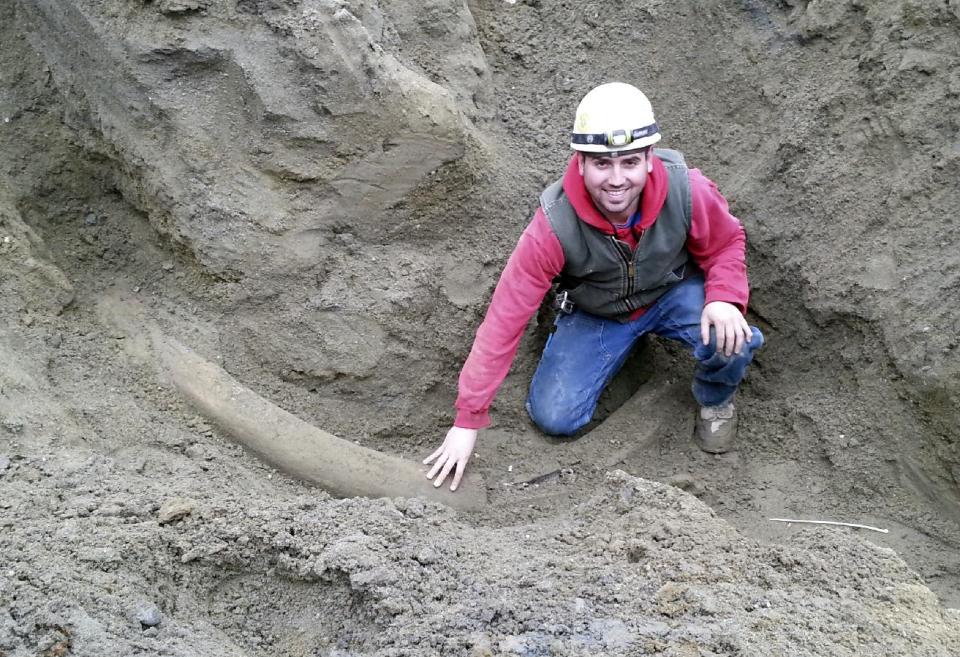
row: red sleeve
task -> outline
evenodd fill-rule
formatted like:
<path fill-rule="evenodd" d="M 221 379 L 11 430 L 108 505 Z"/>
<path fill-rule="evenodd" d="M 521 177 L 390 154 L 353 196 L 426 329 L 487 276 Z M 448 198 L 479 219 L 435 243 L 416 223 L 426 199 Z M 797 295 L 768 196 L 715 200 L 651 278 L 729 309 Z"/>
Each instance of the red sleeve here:
<path fill-rule="evenodd" d="M 562 247 L 541 209 L 537 209 L 532 221 L 523 232 L 500 277 L 485 317 L 478 329 L 471 351 L 462 369 L 459 380 L 459 394 L 455 405 L 457 412 L 455 423 L 458 427 L 479 429 L 490 425 L 488 410 L 513 361 L 523 332 L 564 263 Z"/>
<path fill-rule="evenodd" d="M 740 221 L 730 213 L 727 202 L 717 188 L 716 184 L 707 178 L 697 169 L 689 169 L 692 205 L 691 226 L 686 247 L 705 275 L 705 302 L 724 301 L 737 306 L 742 313 L 746 311 L 749 295 L 748 281 L 745 262 L 746 236 Z"/>

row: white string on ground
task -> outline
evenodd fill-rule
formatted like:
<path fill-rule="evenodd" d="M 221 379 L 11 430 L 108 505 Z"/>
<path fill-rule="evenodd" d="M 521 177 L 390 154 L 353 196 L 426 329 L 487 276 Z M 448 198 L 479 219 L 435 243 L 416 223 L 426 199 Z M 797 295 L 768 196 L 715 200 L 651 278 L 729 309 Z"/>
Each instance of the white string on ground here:
<path fill-rule="evenodd" d="M 821 520 L 803 520 L 797 519 L 771 518 L 768 520 L 788 523 L 809 524 L 819 524 L 850 527 L 865 529 L 882 533 L 889 533 L 888 529 L 875 527 L 861 524 L 840 522 Z"/>

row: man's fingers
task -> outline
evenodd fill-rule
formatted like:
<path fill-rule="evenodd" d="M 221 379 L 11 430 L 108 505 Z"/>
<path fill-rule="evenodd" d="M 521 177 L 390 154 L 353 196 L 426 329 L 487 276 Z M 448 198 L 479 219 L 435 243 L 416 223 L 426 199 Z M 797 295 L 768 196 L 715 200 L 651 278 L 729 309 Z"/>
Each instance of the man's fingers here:
<path fill-rule="evenodd" d="M 438 472 L 448 459 L 448 457 L 445 453 L 433 466 L 427 474 L 426 477 L 431 480 L 437 472 Z"/>
<path fill-rule="evenodd" d="M 453 459 L 448 458 L 445 463 L 440 473 L 434 481 L 434 487 L 440 487 L 450 472 L 455 462 Z"/>
<path fill-rule="evenodd" d="M 744 321 L 742 326 L 743 336 L 743 342 L 744 346 L 749 345 L 753 338 L 753 334 L 752 330 L 749 325 Z"/>
<path fill-rule="evenodd" d="M 724 324 L 719 322 L 714 325 L 716 340 L 715 348 L 717 352 L 724 352 L 724 348 L 726 344 L 726 332 Z"/>
<path fill-rule="evenodd" d="M 423 464 L 429 464 L 440 455 L 443 451 L 443 445 L 441 445 L 436 451 L 422 461 Z"/>
<path fill-rule="evenodd" d="M 744 339 L 743 330 L 738 328 L 738 329 L 733 330 L 737 337 L 737 341 L 733 346 L 733 353 L 738 354 L 743 351 L 743 347 Z"/>
<path fill-rule="evenodd" d="M 732 304 L 721 302 L 712 302 L 705 306 L 700 319 L 701 339 L 704 345 L 709 345 L 711 325 L 715 333 L 715 353 L 721 353 L 728 357 L 734 353 L 738 354 L 742 353 L 744 346 L 750 343 L 753 338 L 752 330 L 741 312 Z"/>
<path fill-rule="evenodd" d="M 458 487 L 466 467 L 466 462 L 463 460 L 457 462 L 454 477 L 450 487 L 450 491 L 455 491 Z"/>
<path fill-rule="evenodd" d="M 732 321 L 727 321 L 724 327 L 725 337 L 725 347 L 724 349 L 725 355 L 729 357 L 734 352 L 736 341 L 736 331 Z"/>

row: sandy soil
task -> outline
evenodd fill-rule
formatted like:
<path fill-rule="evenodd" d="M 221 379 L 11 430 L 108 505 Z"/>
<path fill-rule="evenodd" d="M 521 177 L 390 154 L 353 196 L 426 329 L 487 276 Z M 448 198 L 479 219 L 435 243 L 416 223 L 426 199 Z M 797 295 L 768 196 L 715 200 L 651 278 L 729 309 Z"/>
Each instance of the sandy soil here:
<path fill-rule="evenodd" d="M 378 2 L 161 0 L 150 3 L 25 0 L 0 9 L 0 443 L 0 655 L 588 655 L 960 655 L 960 361 L 956 329 L 960 260 L 954 247 L 959 194 L 960 8 L 955 2 L 638 2 L 482 1 Z M 532 323 L 471 467 L 485 479 L 489 507 L 467 514 L 415 499 L 337 499 L 272 469 L 191 408 L 157 370 L 131 355 L 136 340 L 103 316 L 103 299 L 120 291 L 136 299 L 157 325 L 278 406 L 360 445 L 415 460 L 432 450 L 450 422 L 457 374 L 497 276 L 544 186 L 563 170 L 571 111 L 584 91 L 604 79 L 626 79 L 649 91 L 668 144 L 717 182 L 750 235 L 751 318 L 769 338 L 738 398 L 742 419 L 738 450 L 718 458 L 698 452 L 691 440 L 690 362 L 675 346 L 652 339 L 642 345 L 605 396 L 596 426 L 577 441 L 553 441 L 535 432 L 521 406 L 545 333 Z M 771 522 L 770 517 L 840 520 L 889 529 L 889 533 Z"/>

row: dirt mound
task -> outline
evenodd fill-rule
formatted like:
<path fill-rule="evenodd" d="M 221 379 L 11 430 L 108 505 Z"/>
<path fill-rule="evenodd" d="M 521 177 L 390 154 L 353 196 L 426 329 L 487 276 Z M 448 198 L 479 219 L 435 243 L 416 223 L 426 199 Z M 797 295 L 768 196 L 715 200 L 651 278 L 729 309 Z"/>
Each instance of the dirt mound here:
<path fill-rule="evenodd" d="M 854 539 L 840 531 L 818 530 L 791 547 L 772 547 L 744 538 L 694 497 L 668 486 L 613 472 L 589 501 L 548 521 L 481 530 L 464 523 L 445 508 L 416 500 L 325 500 L 273 491 L 268 500 L 222 495 L 213 500 L 164 499 L 163 482 L 139 482 L 133 493 L 130 473 L 103 459 L 92 459 L 59 481 L 44 479 L 20 500 L 42 506 L 60 521 L 55 530 L 20 527 L 4 534 L 4 547 L 17 566 L 1 580 L 13 619 L 0 635 L 5 650 L 57 654 L 100 655 L 143 651 L 155 654 L 398 655 L 456 654 L 585 655 L 590 654 L 913 655 L 949 655 L 960 649 L 957 611 L 944 611 L 932 594 L 893 551 Z M 96 494 L 82 503 L 60 504 L 48 500 L 62 486 L 81 488 L 91 475 L 97 475 Z M 49 556 L 38 564 L 18 551 L 42 541 Z M 21 477 L 35 464 L 21 463 L 14 474 Z"/>
<path fill-rule="evenodd" d="M 960 655 L 960 618 L 960 571 L 959 367 L 953 298 L 960 282 L 960 257 L 952 247 L 957 209 L 960 10 L 954 2 L 679 2 L 425 2 L 36 0 L 0 7 L 0 355 L 0 551 L 8 557 L 0 579 L 0 655 L 95 655 L 132 653 L 230 655 L 571 654 Z M 700 453 L 690 442 L 689 362 L 669 344 L 645 343 L 603 400 L 602 422 L 577 443 L 548 441 L 528 427 L 521 404 L 544 335 L 531 325 L 472 465 L 487 480 L 490 508 L 468 515 L 414 500 L 334 500 L 272 471 L 199 416 L 143 362 L 129 357 L 131 339 L 97 315 L 98 300 L 118 287 L 135 296 L 158 326 L 272 402 L 351 441 L 413 460 L 432 450 L 450 419 L 457 373 L 498 272 L 543 188 L 561 172 L 572 107 L 585 90 L 606 79 L 629 80 L 649 92 L 668 144 L 717 181 L 749 233 L 753 318 L 769 339 L 738 399 L 743 418 L 738 452 L 719 458 Z M 770 523 L 770 516 L 847 520 L 891 529 L 883 535 Z"/>

